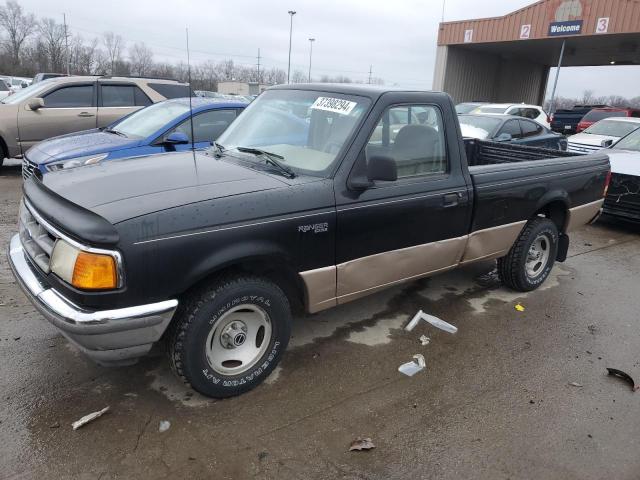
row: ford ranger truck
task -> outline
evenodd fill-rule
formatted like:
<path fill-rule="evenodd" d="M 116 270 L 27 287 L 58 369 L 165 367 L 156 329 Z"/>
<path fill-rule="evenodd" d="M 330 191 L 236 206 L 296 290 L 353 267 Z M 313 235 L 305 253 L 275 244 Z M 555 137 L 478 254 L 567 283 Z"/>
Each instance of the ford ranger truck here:
<path fill-rule="evenodd" d="M 519 291 L 531 291 L 545 282 L 555 262 L 566 258 L 570 232 L 596 218 L 601 210 L 611 168 L 606 153 L 581 156 L 529 147 L 462 139 L 454 105 L 447 94 L 347 85 L 311 85 L 276 86 L 257 97 L 209 150 L 168 153 L 113 161 L 35 175 L 25 182 L 19 217 L 19 232 L 10 241 L 10 263 L 15 277 L 36 308 L 72 342 L 101 365 L 129 364 L 147 353 L 156 342 L 165 342 L 173 371 L 196 390 L 211 397 L 227 397 L 246 392 L 262 382 L 280 361 L 290 338 L 293 308 L 312 313 L 340 305 L 394 285 L 488 259 L 497 259 L 500 278 L 506 287 Z"/>

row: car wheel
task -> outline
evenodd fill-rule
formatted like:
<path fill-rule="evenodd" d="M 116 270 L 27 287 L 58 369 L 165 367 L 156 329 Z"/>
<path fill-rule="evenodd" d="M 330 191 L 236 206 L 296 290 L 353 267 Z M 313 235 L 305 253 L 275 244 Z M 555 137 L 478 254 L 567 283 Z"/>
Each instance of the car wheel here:
<path fill-rule="evenodd" d="M 270 281 L 257 277 L 238 276 L 225 279 L 189 298 L 174 319 L 168 335 L 168 354 L 174 372 L 197 391 L 207 396 L 221 398 L 239 395 L 259 385 L 277 365 L 289 341 L 291 326 L 291 313 L 288 299 L 280 288 Z"/>
<path fill-rule="evenodd" d="M 539 287 L 548 277 L 555 262 L 558 246 L 558 229 L 554 222 L 546 218 L 538 217 L 527 223 L 514 244 L 505 257 L 498 259 L 498 270 L 500 278 L 505 285 L 517 291 L 530 291 Z"/>

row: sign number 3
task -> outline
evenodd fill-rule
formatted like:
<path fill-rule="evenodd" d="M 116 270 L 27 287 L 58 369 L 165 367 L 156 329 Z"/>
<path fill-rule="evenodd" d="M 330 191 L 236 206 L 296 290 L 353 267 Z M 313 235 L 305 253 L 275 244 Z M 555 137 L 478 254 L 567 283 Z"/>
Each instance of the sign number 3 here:
<path fill-rule="evenodd" d="M 608 33 L 609 17 L 598 18 L 596 26 L 595 33 Z"/>

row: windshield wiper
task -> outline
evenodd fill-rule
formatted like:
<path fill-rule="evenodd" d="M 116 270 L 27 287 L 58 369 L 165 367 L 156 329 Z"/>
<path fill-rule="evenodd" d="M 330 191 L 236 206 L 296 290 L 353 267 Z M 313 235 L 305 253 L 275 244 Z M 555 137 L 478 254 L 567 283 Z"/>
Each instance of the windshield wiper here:
<path fill-rule="evenodd" d="M 128 138 L 127 135 L 122 132 L 109 128 L 105 128 L 103 131 L 121 136 Z"/>
<path fill-rule="evenodd" d="M 293 178 L 297 175 L 291 169 L 279 161 L 280 160 L 284 159 L 284 157 L 280 155 L 274 153 L 251 147 L 236 147 L 236 151 L 237 150 L 244 153 L 249 153 L 262 156 L 265 158 L 265 162 L 277 168 L 284 173 L 287 178 Z"/>

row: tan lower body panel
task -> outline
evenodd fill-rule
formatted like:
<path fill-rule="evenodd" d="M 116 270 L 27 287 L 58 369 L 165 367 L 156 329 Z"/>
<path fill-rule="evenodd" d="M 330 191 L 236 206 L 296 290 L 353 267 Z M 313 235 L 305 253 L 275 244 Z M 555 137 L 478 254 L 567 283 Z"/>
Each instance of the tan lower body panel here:
<path fill-rule="evenodd" d="M 568 232 L 585 225 L 595 218 L 599 213 L 605 200 L 600 198 L 600 200 L 569 209 L 568 213 L 567 226 L 566 231 Z"/>
<path fill-rule="evenodd" d="M 490 228 L 473 232 L 469 236 L 466 248 L 461 263 L 465 264 L 481 260 L 501 257 L 507 253 L 517 238 L 526 223 L 525 220 L 513 223 Z"/>
<path fill-rule="evenodd" d="M 307 296 L 306 301 L 307 309 L 309 313 L 314 313 L 337 305 L 336 290 L 336 266 L 330 266 L 299 273 L 306 287 Z"/>

